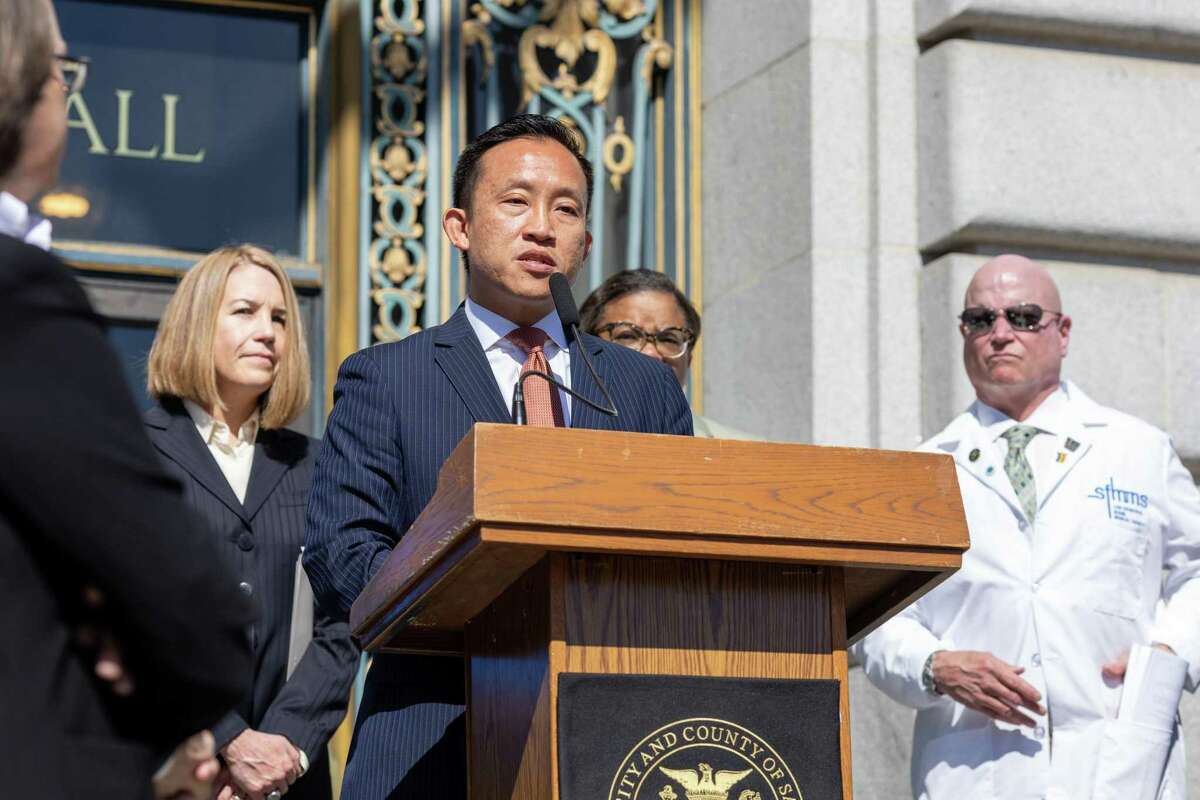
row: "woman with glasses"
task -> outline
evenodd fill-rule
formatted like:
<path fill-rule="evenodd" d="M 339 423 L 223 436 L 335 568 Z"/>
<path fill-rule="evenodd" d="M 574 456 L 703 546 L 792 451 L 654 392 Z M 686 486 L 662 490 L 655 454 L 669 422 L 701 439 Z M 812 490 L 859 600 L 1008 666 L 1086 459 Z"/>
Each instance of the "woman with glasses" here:
<path fill-rule="evenodd" d="M 666 275 L 653 270 L 638 269 L 621 271 L 611 276 L 588 296 L 580 310 L 581 328 L 594 335 L 638 351 L 671 367 L 681 386 L 686 386 L 695 344 L 701 333 L 701 317 L 688 299 Z M 699 437 L 741 439 L 757 438 L 695 414 L 693 418 L 694 434 Z"/>
<path fill-rule="evenodd" d="M 220 247 L 187 272 L 163 315 L 148 360 L 148 390 L 159 402 L 145 416 L 146 429 L 169 469 L 183 481 L 186 499 L 207 523 L 229 563 L 231 580 L 257 603 L 261 616 L 249 631 L 255 661 L 250 692 L 212 731 L 224 766 L 218 800 L 275 800 L 281 796 L 328 799 L 332 794 L 326 743 L 345 715 L 349 688 L 359 659 L 346 625 L 318 612 L 299 562 L 304 535 L 306 505 L 317 448 L 314 440 L 286 429 L 308 405 L 310 368 L 296 295 L 277 259 L 256 246 Z"/>

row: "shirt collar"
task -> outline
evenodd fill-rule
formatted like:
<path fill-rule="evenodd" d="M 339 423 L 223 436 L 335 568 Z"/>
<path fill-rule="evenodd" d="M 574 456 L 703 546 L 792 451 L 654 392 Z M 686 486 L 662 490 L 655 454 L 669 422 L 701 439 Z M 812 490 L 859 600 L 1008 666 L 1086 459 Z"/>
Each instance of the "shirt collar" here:
<path fill-rule="evenodd" d="M 0 192 L 0 233 L 23 241 L 48 252 L 51 244 L 51 221 L 29 210 L 29 206 L 8 192 Z"/>
<path fill-rule="evenodd" d="M 469 322 L 485 352 L 507 341 L 505 337 L 519 326 L 475 302 L 469 296 L 465 303 L 465 311 Z M 559 349 L 567 349 L 566 337 L 556 311 L 552 310 L 532 326 L 544 331 Z"/>
<path fill-rule="evenodd" d="M 183 404 L 193 421 L 203 441 L 207 444 L 229 445 L 228 438 L 225 434 L 230 430 L 225 424 L 216 420 L 196 403 L 184 398 Z M 238 435 L 239 443 L 254 445 L 259 428 L 259 412 L 257 408 L 248 420 L 242 425 Z"/>
<path fill-rule="evenodd" d="M 1066 384 L 1060 383 L 1059 387 L 1040 404 L 1022 424 L 1033 426 L 1042 432 L 1057 436 L 1064 431 L 1069 423 L 1069 397 Z M 1017 423 L 1003 412 L 977 399 L 975 404 L 974 413 L 981 427 L 986 431 L 990 438 L 999 438 L 1002 433 Z"/>

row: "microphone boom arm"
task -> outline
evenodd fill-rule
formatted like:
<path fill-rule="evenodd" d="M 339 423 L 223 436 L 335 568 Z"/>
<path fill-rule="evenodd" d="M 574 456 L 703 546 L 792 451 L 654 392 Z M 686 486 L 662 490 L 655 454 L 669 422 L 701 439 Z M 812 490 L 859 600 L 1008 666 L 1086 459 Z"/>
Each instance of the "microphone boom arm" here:
<path fill-rule="evenodd" d="M 521 374 L 514 388 L 512 417 L 514 424 L 522 425 L 526 424 L 524 393 L 523 385 L 525 380 L 535 376 L 541 378 L 591 408 L 601 413 L 614 417 L 618 417 L 618 412 L 602 385 L 597 382 L 609 403 L 610 408 L 604 408 L 570 388 L 566 386 L 551 375 L 541 371 L 531 370 Z"/>

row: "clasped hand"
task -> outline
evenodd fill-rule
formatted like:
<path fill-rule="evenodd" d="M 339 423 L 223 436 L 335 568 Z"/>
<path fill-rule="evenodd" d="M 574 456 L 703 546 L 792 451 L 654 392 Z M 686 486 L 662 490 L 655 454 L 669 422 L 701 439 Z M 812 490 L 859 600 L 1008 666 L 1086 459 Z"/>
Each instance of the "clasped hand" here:
<path fill-rule="evenodd" d="M 285 736 L 246 729 L 224 747 L 221 753 L 227 767 L 218 778 L 216 800 L 232 800 L 235 796 L 244 800 L 262 800 L 273 791 L 286 792 L 288 788 L 301 775 L 301 762 L 299 752 Z"/>

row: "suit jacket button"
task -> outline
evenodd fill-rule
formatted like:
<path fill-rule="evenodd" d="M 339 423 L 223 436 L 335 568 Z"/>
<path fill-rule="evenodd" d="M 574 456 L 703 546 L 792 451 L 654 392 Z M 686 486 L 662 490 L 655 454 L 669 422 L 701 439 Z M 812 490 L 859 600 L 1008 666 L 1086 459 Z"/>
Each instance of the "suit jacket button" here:
<path fill-rule="evenodd" d="M 252 595 L 253 589 L 250 583 L 244 581 L 239 583 L 238 587 L 241 591 L 247 595 Z"/>
<path fill-rule="evenodd" d="M 251 551 L 254 547 L 254 542 L 252 536 L 247 533 L 242 533 L 239 537 L 237 543 L 239 548 L 243 551 Z"/>

